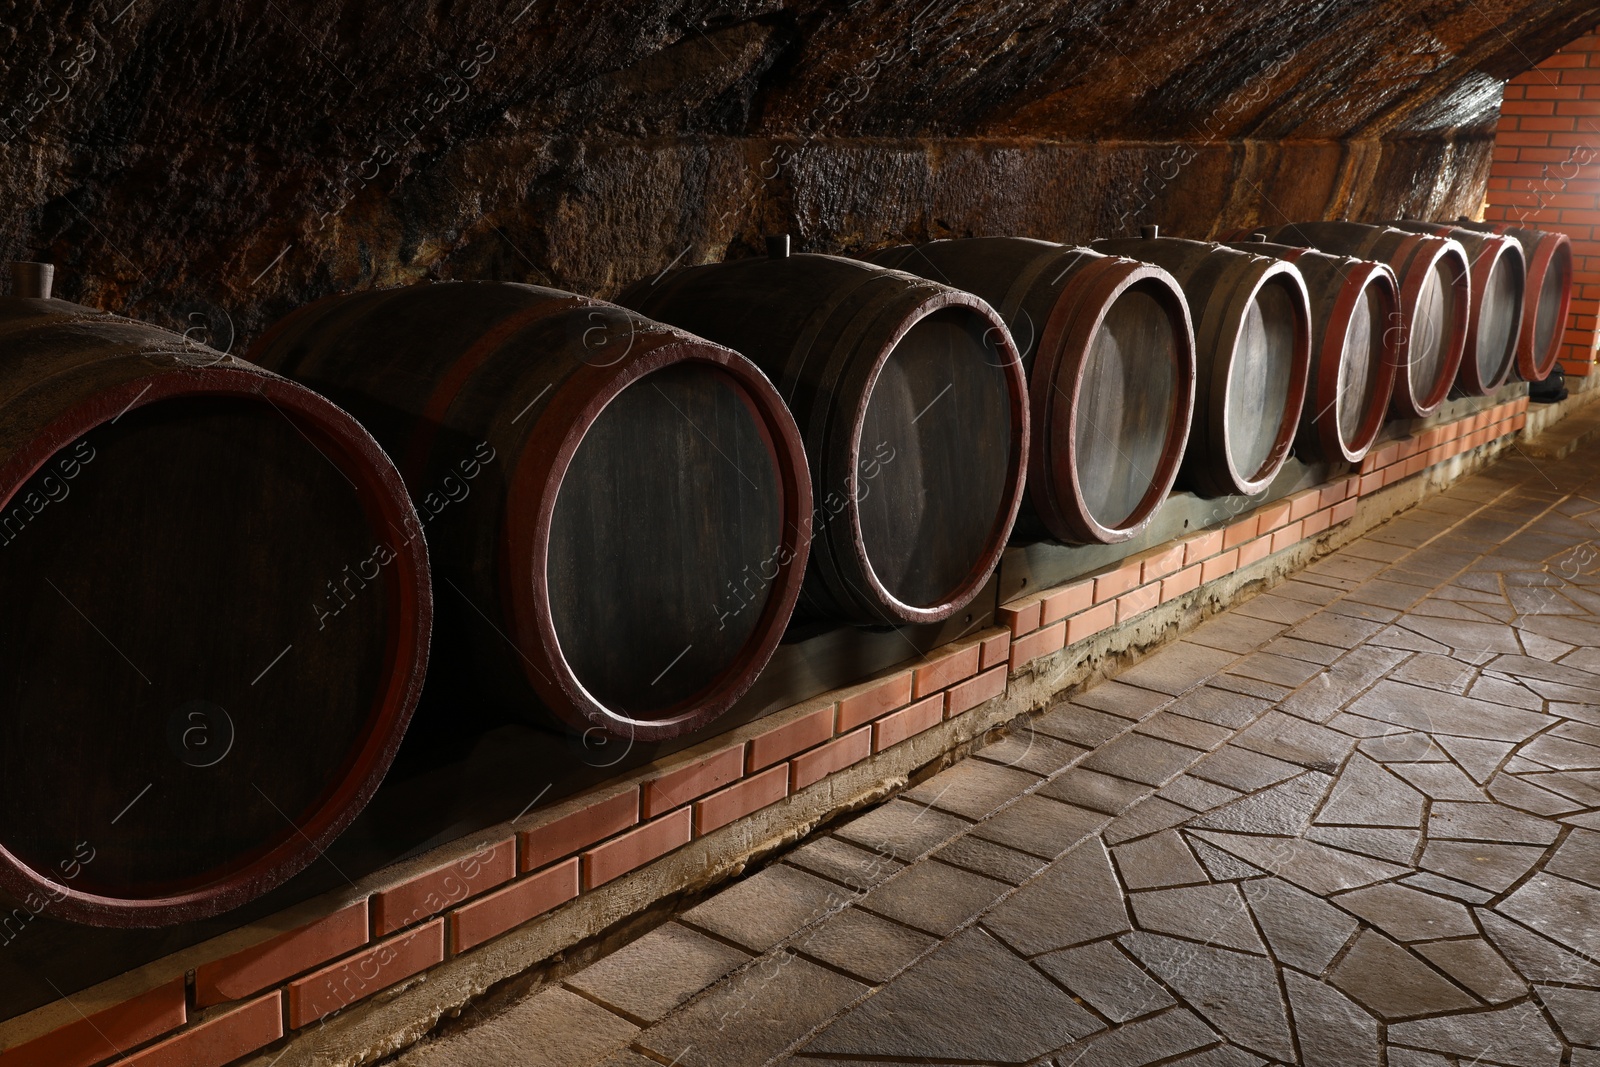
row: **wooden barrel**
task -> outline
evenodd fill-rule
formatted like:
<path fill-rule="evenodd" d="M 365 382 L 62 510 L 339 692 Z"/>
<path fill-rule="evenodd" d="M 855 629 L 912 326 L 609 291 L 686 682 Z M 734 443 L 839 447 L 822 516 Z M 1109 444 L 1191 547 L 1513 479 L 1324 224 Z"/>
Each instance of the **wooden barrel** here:
<path fill-rule="evenodd" d="M 1449 395 L 1466 351 L 1467 331 L 1472 304 L 1468 260 L 1462 245 L 1447 237 L 1420 234 L 1385 226 L 1342 221 L 1327 221 L 1254 228 L 1272 242 L 1313 247 L 1331 253 L 1384 262 L 1393 270 L 1400 285 L 1400 367 L 1391 396 L 1391 412 L 1399 417 L 1416 418 L 1433 414 Z"/>
<path fill-rule="evenodd" d="M 954 615 L 981 590 L 1001 557 L 1023 494 L 1028 438 L 1026 383 L 1011 337 L 997 314 L 977 296 L 907 274 L 840 257 L 786 253 L 686 269 L 636 283 L 618 299 L 646 314 L 712 338 L 749 356 L 775 380 L 803 430 L 817 504 L 815 543 L 802 601 L 804 616 L 870 625 L 936 622 Z"/>
<path fill-rule="evenodd" d="M 396 456 L 426 525 L 441 589 L 435 677 L 454 693 L 479 695 L 515 714 L 539 714 L 539 705 L 574 727 L 645 740 L 667 739 L 703 726 L 733 706 L 770 659 L 792 614 L 806 561 L 812 498 L 798 431 L 773 386 L 755 366 L 732 351 L 587 297 L 518 283 L 436 283 L 331 297 L 299 310 L 269 330 L 250 357 L 342 400 Z"/>
<path fill-rule="evenodd" d="M 872 254 L 871 261 L 945 283 L 980 296 L 997 310 L 1010 329 L 1029 380 L 1031 438 L 1027 495 L 1012 541 L 1052 540 L 1064 543 L 1118 543 L 1138 536 L 1164 502 L 1178 474 L 1193 414 L 1195 367 L 1193 331 L 1186 302 L 1176 280 L 1159 266 L 1053 243 L 1023 238 L 991 237 L 900 246 Z"/>
<path fill-rule="evenodd" d="M 1208 242 L 1158 237 L 1154 227 L 1146 227 L 1144 238 L 1095 241 L 1094 250 L 1161 265 L 1179 281 L 1195 319 L 1197 369 L 1194 423 L 1181 472 L 1187 484 L 1205 497 L 1264 492 L 1290 454 L 1307 390 L 1311 338 L 1307 291 L 1298 269 L 1288 262 Z"/>
<path fill-rule="evenodd" d="M 156 926 L 205 918 L 252 900 L 307 866 L 361 811 L 390 765 L 420 692 L 428 654 L 432 607 L 429 567 L 420 525 L 392 463 L 353 418 L 304 387 L 160 329 L 55 299 L 0 297 L 0 633 L 0 750 L 8 754 L 0 785 L 0 891 L 8 897 L 7 924 L 27 913 L 104 926 Z"/>
<path fill-rule="evenodd" d="M 1511 237 L 1443 224 L 1407 220 L 1394 223 L 1397 228 L 1456 239 L 1464 248 L 1470 262 L 1471 306 L 1466 343 L 1466 352 L 1455 382 L 1459 391 L 1468 396 L 1492 395 L 1507 379 L 1515 367 L 1527 281 L 1526 263 L 1519 243 Z"/>
<path fill-rule="evenodd" d="M 1541 381 L 1555 368 L 1561 350 L 1572 297 L 1574 270 L 1571 242 L 1568 234 L 1513 226 L 1507 223 L 1479 223 L 1463 218 L 1454 224 L 1456 228 L 1503 235 L 1515 239 L 1522 249 L 1527 269 L 1524 306 L 1517 344 L 1516 371 L 1526 381 Z"/>
<path fill-rule="evenodd" d="M 1398 369 L 1400 331 L 1389 329 L 1399 309 L 1399 287 L 1393 271 L 1385 264 L 1322 252 L 1310 248 L 1268 243 L 1263 239 L 1233 244 L 1237 248 L 1294 262 L 1306 282 L 1310 301 L 1313 343 L 1308 392 L 1295 447 L 1301 457 L 1331 462 L 1356 463 L 1369 451 L 1383 425 Z"/>

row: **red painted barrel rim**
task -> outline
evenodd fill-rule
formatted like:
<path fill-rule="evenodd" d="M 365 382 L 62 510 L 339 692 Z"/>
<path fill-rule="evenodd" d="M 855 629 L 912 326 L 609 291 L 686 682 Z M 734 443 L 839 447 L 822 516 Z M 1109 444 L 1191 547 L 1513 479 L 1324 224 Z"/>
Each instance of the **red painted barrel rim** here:
<path fill-rule="evenodd" d="M 1474 396 L 1486 396 L 1492 394 L 1509 378 L 1516 364 L 1516 351 L 1520 346 L 1522 325 L 1520 316 L 1525 314 L 1527 295 L 1527 271 L 1520 245 L 1515 239 L 1505 235 L 1472 231 L 1482 240 L 1481 252 L 1474 258 L 1469 256 L 1472 309 L 1469 319 L 1463 357 L 1456 380 L 1461 392 Z M 1509 257 L 1515 257 L 1524 291 L 1517 307 L 1519 316 L 1518 327 L 1510 342 L 1511 351 L 1505 355 L 1493 380 L 1485 380 L 1481 377 L 1476 356 L 1479 328 L 1484 306 L 1483 297 L 1495 267 Z M 1452 227 L 1440 226 L 1440 236 L 1451 236 Z"/>
<path fill-rule="evenodd" d="M 555 389 L 544 412 L 561 411 L 561 418 L 540 417 L 531 428 L 511 475 L 500 545 L 503 566 L 509 578 L 505 607 L 514 644 L 522 653 L 527 678 L 547 707 L 577 729 L 595 729 L 641 741 L 668 739 L 703 726 L 726 712 L 751 686 L 776 649 L 794 609 L 804 577 L 811 538 L 811 483 L 799 430 L 777 390 L 755 365 L 732 350 L 661 327 L 660 332 L 643 339 L 637 354 L 603 367 L 585 363 Z M 773 590 L 751 637 L 732 664 L 715 682 L 648 719 L 632 718 L 604 705 L 589 692 L 564 658 L 550 605 L 548 557 L 556 501 L 563 481 L 581 442 L 607 405 L 627 387 L 657 370 L 690 363 L 701 363 L 729 377 L 758 418 L 779 473 L 783 507 L 783 548 L 790 558 L 772 581 Z"/>
<path fill-rule="evenodd" d="M 1538 382 L 1548 376 L 1557 364 L 1564 341 L 1564 335 L 1572 301 L 1573 257 L 1570 238 L 1566 234 L 1552 231 L 1532 231 L 1539 233 L 1532 252 L 1528 259 L 1524 311 L 1516 358 L 1517 374 L 1525 380 Z M 1547 352 L 1535 353 L 1539 301 L 1546 275 L 1554 268 L 1558 259 L 1565 261 L 1569 283 L 1561 289 L 1560 305 Z"/>
<path fill-rule="evenodd" d="M 1354 312 L 1366 290 L 1375 285 L 1382 291 L 1385 323 L 1391 323 L 1399 308 L 1399 287 L 1391 267 L 1377 261 L 1325 252 L 1306 246 L 1288 246 L 1280 257 L 1296 264 L 1310 252 L 1344 261 L 1340 290 L 1332 304 L 1322 338 L 1312 340 L 1317 345 L 1312 382 L 1308 388 L 1307 407 L 1302 413 L 1302 426 L 1309 420 L 1315 446 L 1322 457 L 1356 463 L 1370 450 L 1385 421 L 1398 368 L 1400 332 L 1385 327 L 1380 336 L 1380 353 L 1371 398 L 1351 442 L 1344 439 L 1338 423 L 1339 376 L 1343 366 L 1344 344 Z M 1334 417 L 1325 420 L 1324 413 L 1331 411 Z"/>
<path fill-rule="evenodd" d="M 1371 395 L 1351 441 L 1344 440 L 1337 415 L 1339 375 L 1342 368 L 1344 343 L 1352 317 L 1361 298 L 1370 287 L 1380 290 L 1384 312 L 1381 320 L 1387 324 L 1399 309 L 1399 288 L 1392 270 L 1382 263 L 1360 260 L 1364 269 L 1352 269 L 1334 305 L 1322 342 L 1324 354 L 1319 359 L 1315 391 L 1318 410 L 1314 415 L 1314 427 L 1324 455 L 1355 463 L 1364 457 L 1374 444 L 1383 426 L 1399 368 L 1401 332 L 1385 328 L 1380 335 L 1380 348 Z M 1338 359 L 1328 360 L 1325 355 L 1332 346 L 1337 346 Z M 1320 417 L 1324 404 L 1333 411 L 1333 417 L 1325 420 Z"/>
<path fill-rule="evenodd" d="M 1197 328 L 1197 346 L 1200 333 L 1215 334 L 1211 339 L 1219 351 L 1225 341 L 1227 358 L 1213 360 L 1209 399 L 1213 412 L 1207 412 L 1208 451 L 1223 458 L 1229 491 L 1239 495 L 1254 495 L 1268 488 L 1289 457 L 1305 400 L 1309 377 L 1311 335 L 1309 297 L 1300 271 L 1288 262 L 1255 254 L 1227 267 L 1212 292 L 1225 291 L 1231 295 L 1219 316 Z M 1237 471 L 1228 446 L 1226 418 L 1227 386 L 1247 308 L 1266 284 L 1286 281 L 1296 293 L 1296 325 L 1294 349 L 1283 418 L 1265 463 L 1248 478 Z"/>
<path fill-rule="evenodd" d="M 1069 278 L 1057 298 L 1037 344 L 1030 379 L 1033 447 L 1029 451 L 1028 492 L 1041 519 L 1058 541 L 1113 544 L 1133 539 L 1147 526 L 1169 494 L 1180 470 L 1194 412 L 1196 365 L 1194 333 L 1187 302 L 1175 277 L 1159 266 L 1110 255 L 1086 264 Z M 1121 525 L 1113 527 L 1099 522 L 1084 504 L 1075 453 L 1079 400 L 1092 342 L 1117 300 L 1136 287 L 1151 294 L 1174 321 L 1178 351 L 1173 409 L 1158 467 L 1144 496 Z M 1055 464 L 1055 427 L 1065 420 L 1066 451 L 1073 459 L 1061 473 Z"/>
<path fill-rule="evenodd" d="M 83 892 L 44 878 L 0 844 L 0 891 L 21 900 L 31 893 L 47 896 L 52 916 L 90 925 L 127 927 L 160 926 L 209 918 L 253 900 L 303 870 L 356 818 L 388 771 L 422 689 L 432 617 L 430 571 L 419 521 L 398 474 L 376 442 L 345 412 L 309 390 L 277 376 L 230 360 L 210 367 L 165 370 L 111 387 L 57 417 L 0 469 L 0 508 L 55 453 L 86 433 L 132 410 L 166 399 L 210 396 L 266 400 L 296 424 L 354 482 L 371 517 L 404 538 L 396 537 L 391 630 L 381 700 L 363 728 L 363 739 L 336 771 L 334 787 L 316 802 L 313 816 L 298 822 L 282 841 L 235 859 L 226 873 L 189 888 L 156 897 L 125 897 Z"/>
<path fill-rule="evenodd" d="M 1001 559 L 1017 516 L 1025 489 L 1029 435 L 1029 400 L 1027 383 L 1011 333 L 995 310 L 978 296 L 909 275 L 902 275 L 914 283 L 889 302 L 864 330 L 854 351 L 870 357 L 858 403 L 848 415 L 850 429 L 844 447 L 850 458 L 859 456 L 867 408 L 880 373 L 894 349 L 916 324 L 941 309 L 966 308 L 989 323 L 989 334 L 998 348 L 1010 403 L 1010 445 L 1004 497 L 991 532 L 967 576 L 933 606 L 911 605 L 895 597 L 880 581 L 867 555 L 857 500 L 861 499 L 859 464 L 852 459 L 844 478 L 847 491 L 851 552 L 878 610 L 892 623 L 911 624 L 939 622 L 962 610 L 982 589 Z"/>
<path fill-rule="evenodd" d="M 1486 397 L 1505 384 L 1514 371 L 1523 379 L 1538 371 L 1533 353 L 1533 341 L 1538 325 L 1539 294 L 1534 285 L 1534 261 L 1515 235 L 1516 228 L 1500 222 L 1470 222 L 1463 218 L 1458 222 L 1435 222 L 1431 224 L 1405 224 L 1416 232 L 1426 231 L 1441 237 L 1455 237 L 1463 231 L 1483 241 L 1483 249 L 1472 262 L 1472 314 L 1467 330 L 1466 352 L 1472 352 L 1475 358 L 1462 357 L 1457 385 L 1469 397 Z M 1495 265 L 1513 251 L 1522 265 L 1522 305 L 1510 355 L 1501 364 L 1501 371 L 1493 382 L 1485 382 L 1478 376 L 1477 353 L 1478 320 L 1483 314 L 1481 294 L 1486 292 Z M 1566 243 L 1566 234 L 1554 235 L 1534 230 L 1524 230 L 1539 235 L 1534 256 L 1545 254 L 1537 280 L 1541 284 L 1555 248 L 1546 249 L 1545 237 L 1559 237 Z M 1564 326 L 1572 292 L 1568 285 L 1560 319 Z M 1568 247 L 1568 271 L 1571 267 L 1571 251 Z M 1560 353 L 1560 345 L 1556 341 L 1551 348 Z"/>
<path fill-rule="evenodd" d="M 1403 417 L 1419 418 L 1429 416 L 1442 405 L 1454 384 L 1466 351 L 1467 330 L 1471 311 L 1470 267 L 1464 248 L 1452 238 L 1410 232 L 1397 248 L 1393 258 L 1403 262 L 1403 267 L 1396 272 L 1401 284 L 1401 304 L 1405 341 L 1402 347 L 1402 373 L 1397 374 L 1391 409 Z M 1443 354 L 1437 378 L 1420 398 L 1416 394 L 1410 372 L 1409 344 L 1414 325 L 1418 299 L 1429 275 L 1439 261 L 1451 257 L 1456 261 L 1456 283 L 1452 287 L 1454 309 L 1451 336 Z M 1401 255 L 1408 246 L 1410 254 Z"/>
<path fill-rule="evenodd" d="M 1359 258 L 1384 260 L 1394 271 L 1400 284 L 1402 323 L 1401 364 L 1391 396 L 1391 411 L 1399 417 L 1416 418 L 1432 414 L 1445 400 L 1456 379 L 1466 348 L 1466 331 L 1471 309 L 1469 263 L 1463 247 L 1453 238 L 1420 231 L 1435 224 L 1405 224 L 1413 228 L 1404 229 L 1384 223 L 1357 223 L 1332 220 L 1369 231 L 1356 249 L 1349 251 L 1324 250 Z M 1457 259 L 1459 284 L 1454 287 L 1452 331 L 1441 361 L 1440 376 L 1419 399 L 1410 372 L 1408 347 L 1415 316 L 1416 301 L 1436 261 L 1453 254 Z M 1302 227 L 1316 227 L 1325 223 L 1283 225 L 1268 230 L 1269 239 L 1281 240 L 1285 232 L 1293 233 L 1295 242 L 1323 249 L 1306 235 Z M 1374 247 L 1391 234 L 1395 237 L 1392 250 L 1379 253 Z"/>

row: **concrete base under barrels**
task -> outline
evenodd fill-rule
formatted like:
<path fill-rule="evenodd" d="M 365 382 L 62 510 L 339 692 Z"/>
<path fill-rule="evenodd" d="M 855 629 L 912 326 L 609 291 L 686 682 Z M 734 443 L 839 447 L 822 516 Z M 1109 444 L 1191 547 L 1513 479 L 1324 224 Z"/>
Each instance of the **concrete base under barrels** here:
<path fill-rule="evenodd" d="M 1600 394 L 1593 389 L 1552 407 L 1528 407 L 1523 386 L 1484 400 L 1458 402 L 1375 449 L 1359 467 L 1285 494 L 1067 581 L 1008 598 L 995 615 L 998 622 L 859 682 L 806 699 L 513 820 L 453 833 L 443 845 L 0 1024 L 0 1043 L 9 1064 L 98 1064 L 124 1053 L 131 1062 L 250 1063 L 253 1067 L 366 1063 L 393 1053 L 486 996 L 511 995 L 571 972 L 766 857 L 848 812 L 882 800 L 982 746 L 994 731 L 1044 708 L 1056 695 L 1101 680 L 1231 604 L 1266 590 L 1321 556 L 1495 458 Z"/>

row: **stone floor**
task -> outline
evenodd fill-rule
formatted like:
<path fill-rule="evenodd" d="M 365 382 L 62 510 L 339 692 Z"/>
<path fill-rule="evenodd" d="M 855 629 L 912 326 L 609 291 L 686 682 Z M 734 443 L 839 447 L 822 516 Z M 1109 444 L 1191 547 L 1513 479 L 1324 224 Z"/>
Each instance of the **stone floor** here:
<path fill-rule="evenodd" d="M 814 1067 L 883 1063 L 1358 1067 L 1472 1065 L 1600 1067 L 1600 444 L 1555 463 L 1514 457 L 1459 485 L 1034 721 L 1032 733 L 1011 737 L 816 839 L 564 982 L 400 1058 L 407 1067 L 452 1065 Z"/>

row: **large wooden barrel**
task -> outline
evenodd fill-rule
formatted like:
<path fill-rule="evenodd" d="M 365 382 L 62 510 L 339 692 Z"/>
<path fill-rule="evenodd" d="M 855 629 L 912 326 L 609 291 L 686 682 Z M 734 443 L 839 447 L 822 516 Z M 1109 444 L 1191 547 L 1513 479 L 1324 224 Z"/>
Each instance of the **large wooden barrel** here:
<path fill-rule="evenodd" d="M 1266 489 L 1290 454 L 1306 394 L 1311 342 L 1308 296 L 1300 273 L 1291 263 L 1214 243 L 1158 237 L 1155 227 L 1146 227 L 1142 238 L 1096 241 L 1096 251 L 1159 264 L 1181 284 L 1195 322 L 1197 371 L 1194 420 L 1182 472 L 1186 483 L 1204 496 L 1251 495 Z"/>
<path fill-rule="evenodd" d="M 1472 302 L 1468 258 L 1460 243 L 1447 237 L 1414 233 L 1388 226 L 1341 221 L 1325 221 L 1256 228 L 1251 232 L 1263 232 L 1268 242 L 1315 247 L 1322 251 L 1385 263 L 1394 271 L 1400 286 L 1400 367 L 1391 396 L 1391 411 L 1399 417 L 1416 418 L 1433 414 L 1448 396 L 1465 354 Z"/>
<path fill-rule="evenodd" d="M 1296 441 L 1296 452 L 1306 458 L 1334 462 L 1356 463 L 1369 451 L 1383 425 L 1398 369 L 1400 332 L 1389 328 L 1399 310 L 1399 287 L 1393 271 L 1385 264 L 1322 252 L 1310 248 L 1269 243 L 1263 239 L 1233 244 L 1237 249 L 1273 256 L 1295 263 L 1306 283 L 1310 300 L 1313 343 L 1308 393 Z"/>
<path fill-rule="evenodd" d="M 1443 224 L 1406 220 L 1392 224 L 1398 228 L 1455 239 L 1464 247 L 1470 263 L 1471 305 L 1464 358 L 1457 376 L 1457 389 L 1467 396 L 1485 396 L 1494 393 L 1506 380 L 1514 369 L 1521 328 L 1527 280 L 1526 262 L 1520 244 L 1512 237 Z"/>
<path fill-rule="evenodd" d="M 307 866 L 361 811 L 390 765 L 421 690 L 433 607 L 422 527 L 392 463 L 353 418 L 306 388 L 160 329 L 56 299 L 0 297 L 0 752 L 0 883 L 9 931 L 31 914 L 105 926 L 156 926 L 208 917 L 253 899 Z"/>
<path fill-rule="evenodd" d="M 1571 240 L 1567 234 L 1516 226 L 1506 223 L 1479 223 L 1463 217 L 1454 224 L 1456 228 L 1503 235 L 1515 239 L 1521 247 L 1527 266 L 1524 307 L 1517 343 L 1516 371 L 1526 381 L 1539 381 L 1548 376 L 1559 358 L 1572 298 L 1574 267 Z"/>
<path fill-rule="evenodd" d="M 988 237 L 899 246 L 871 254 L 870 261 L 949 284 L 984 298 L 1008 324 L 1029 379 L 1031 447 L 1029 451 L 1028 494 L 1013 535 L 1013 541 L 1053 540 L 1064 543 L 1119 543 L 1141 533 L 1166 498 L 1178 473 L 1193 416 L 1195 365 L 1193 331 L 1186 302 L 1175 278 L 1156 265 L 1027 238 Z"/>
<path fill-rule="evenodd" d="M 740 354 L 602 302 L 565 292 L 509 282 L 435 283 L 331 297 L 299 310 L 272 328 L 252 350 L 250 357 L 338 398 L 395 454 L 427 528 L 441 590 L 435 677 L 454 693 L 479 695 L 513 713 L 538 715 L 540 705 L 571 726 L 648 741 L 673 737 L 711 722 L 746 692 L 775 650 L 794 609 L 807 555 L 812 500 L 798 430 L 770 381 Z"/>
<path fill-rule="evenodd" d="M 968 292 L 847 258 L 788 253 L 785 245 L 769 257 L 680 269 L 634 284 L 618 301 L 743 352 L 774 378 L 803 431 L 817 503 L 815 543 L 800 610 L 806 617 L 870 625 L 935 622 L 952 616 L 982 589 L 1000 559 L 1022 498 L 1029 431 L 1025 378 L 1008 330 L 988 304 Z"/>

